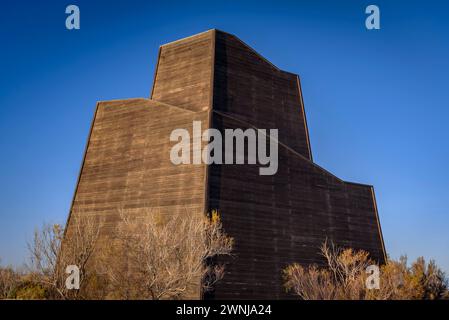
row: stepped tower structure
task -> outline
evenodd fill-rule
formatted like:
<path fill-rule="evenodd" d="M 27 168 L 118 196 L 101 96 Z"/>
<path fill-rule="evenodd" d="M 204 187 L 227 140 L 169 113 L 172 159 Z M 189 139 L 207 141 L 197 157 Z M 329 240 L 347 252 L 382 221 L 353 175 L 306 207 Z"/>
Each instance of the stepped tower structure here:
<path fill-rule="evenodd" d="M 313 162 L 299 76 L 280 70 L 235 36 L 218 30 L 211 30 L 160 46 L 151 97 L 98 102 L 95 113 L 67 225 L 70 230 L 72 216 L 78 214 L 99 215 L 107 220 L 100 237 L 107 240 L 118 219 L 118 209 L 125 209 L 129 214 L 145 208 L 168 214 L 189 211 L 204 214 L 213 208 L 219 210 L 225 231 L 235 239 L 234 257 L 229 260 L 225 276 L 212 293 L 202 296 L 199 289 L 196 298 L 235 299 L 279 299 L 288 297 L 283 287 L 282 270 L 290 263 L 321 263 L 319 248 L 326 238 L 338 245 L 367 250 L 378 263 L 384 263 L 386 255 L 372 186 L 343 181 Z M 259 175 L 259 166 L 247 164 L 192 164 L 174 165 L 170 160 L 170 150 L 174 143 L 169 141 L 170 133 L 177 128 L 192 129 L 192 121 L 201 121 L 203 130 L 209 128 L 223 129 L 249 128 L 278 129 L 278 172 L 273 175 Z"/>

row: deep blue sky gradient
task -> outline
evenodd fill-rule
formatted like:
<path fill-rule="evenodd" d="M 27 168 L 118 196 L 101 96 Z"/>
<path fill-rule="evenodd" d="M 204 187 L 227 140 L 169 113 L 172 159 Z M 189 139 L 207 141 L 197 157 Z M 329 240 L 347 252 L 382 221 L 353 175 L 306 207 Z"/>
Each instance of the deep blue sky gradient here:
<path fill-rule="evenodd" d="M 441 1 L 346 1 L 342 5 L 334 1 L 115 1 L 2 1 L 0 11 L 0 254 L 4 264 L 21 264 L 26 257 L 26 241 L 31 239 L 33 230 L 45 221 L 65 223 L 75 186 L 96 101 L 149 96 L 159 45 L 212 28 L 216 28 L 235 34 L 280 68 L 301 75 L 314 161 L 343 179 L 374 185 L 387 251 L 395 259 L 406 252 L 411 259 L 421 255 L 434 259 L 449 272 L 449 216 L 448 212 L 449 116 L 449 6 Z M 76 3 L 81 9 L 81 31 L 65 30 L 65 6 Z M 365 7 L 376 3 L 381 9 L 381 31 L 365 30 Z"/>

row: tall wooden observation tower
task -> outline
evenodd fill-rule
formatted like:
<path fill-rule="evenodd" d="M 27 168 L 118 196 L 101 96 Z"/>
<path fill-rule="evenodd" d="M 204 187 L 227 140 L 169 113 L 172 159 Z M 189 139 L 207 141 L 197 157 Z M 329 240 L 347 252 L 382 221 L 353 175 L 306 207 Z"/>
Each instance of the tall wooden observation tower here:
<path fill-rule="evenodd" d="M 287 297 L 282 284 L 282 270 L 290 263 L 320 263 L 319 247 L 326 238 L 340 245 L 367 250 L 380 263 L 384 262 L 386 255 L 372 186 L 344 181 L 317 165 L 313 161 L 299 77 L 295 74 L 280 70 L 235 36 L 218 30 L 212 30 L 160 46 L 151 97 L 98 102 L 93 121 L 71 209 L 67 228 L 71 227 L 71 216 L 78 214 L 98 215 L 106 219 L 106 224 L 100 235 L 106 241 L 118 220 L 118 209 L 125 209 L 130 215 L 144 208 L 150 208 L 168 214 L 187 210 L 202 214 L 212 209 L 219 209 L 225 231 L 235 239 L 234 257 L 226 268 L 227 273 L 210 297 L 218 299 L 231 298 L 274 299 Z M 259 175 L 258 165 L 201 164 L 175 165 L 170 161 L 170 133 L 177 128 L 191 129 L 193 120 L 200 121 L 203 129 L 215 128 L 221 131 L 227 128 L 276 128 L 279 132 L 279 153 L 278 172 L 273 175 Z"/>

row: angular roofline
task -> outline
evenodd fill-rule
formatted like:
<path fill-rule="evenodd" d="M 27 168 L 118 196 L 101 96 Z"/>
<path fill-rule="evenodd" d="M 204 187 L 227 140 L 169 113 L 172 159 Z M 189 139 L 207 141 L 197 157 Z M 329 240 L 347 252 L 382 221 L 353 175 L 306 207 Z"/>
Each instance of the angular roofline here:
<path fill-rule="evenodd" d="M 204 31 L 193 35 L 182 38 L 160 45 L 160 47 L 163 47 L 171 45 L 176 43 L 179 42 L 192 38 L 208 33 L 210 33 L 216 30 L 217 29 L 210 29 L 205 31 Z"/>
<path fill-rule="evenodd" d="M 161 45 L 160 48 L 171 45 L 176 43 L 208 33 L 219 32 L 233 37 L 252 52 L 255 54 L 262 60 L 268 64 L 276 70 L 289 74 L 296 76 L 298 76 L 298 74 L 288 71 L 281 69 L 274 64 L 257 51 L 252 47 L 242 40 L 237 36 L 233 34 L 216 28 L 213 28 L 208 30 L 189 36 L 172 41 L 169 42 Z"/>
<path fill-rule="evenodd" d="M 95 109 L 94 116 L 91 122 L 91 126 L 86 145 L 85 152 L 86 153 L 91 133 L 99 106 L 104 104 L 117 102 L 136 101 L 140 101 L 148 103 L 153 103 L 168 107 L 173 108 L 191 113 L 196 113 L 207 112 L 205 111 L 196 111 L 190 110 L 149 98 L 141 97 L 137 97 L 135 98 L 119 99 L 103 100 L 97 101 Z M 313 165 L 318 168 L 340 181 L 345 183 L 363 186 L 368 187 L 374 187 L 372 185 L 361 183 L 356 182 L 346 181 L 340 178 L 331 172 L 325 169 L 316 163 L 312 160 L 299 153 L 287 145 L 278 140 L 277 142 L 283 147 L 289 150 Z M 214 110 L 212 112 L 229 118 L 242 123 L 253 128 L 257 129 L 258 128 L 248 122 L 233 115 L 228 114 L 224 112 Z M 268 134 L 267 136 L 272 139 Z"/>

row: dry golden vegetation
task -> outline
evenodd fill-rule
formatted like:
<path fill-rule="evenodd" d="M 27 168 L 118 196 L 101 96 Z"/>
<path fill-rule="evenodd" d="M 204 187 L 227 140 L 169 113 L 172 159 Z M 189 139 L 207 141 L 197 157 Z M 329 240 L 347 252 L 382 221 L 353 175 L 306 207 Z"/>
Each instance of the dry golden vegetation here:
<path fill-rule="evenodd" d="M 223 231 L 218 213 L 213 211 L 210 218 L 200 214 L 192 214 L 188 212 L 168 215 L 146 212 L 139 218 L 130 219 L 126 212 L 121 212 L 122 220 L 116 232 L 116 242 L 105 258 L 110 262 L 102 264 L 108 268 L 101 273 L 106 274 L 109 283 L 112 287 L 113 298 L 126 299 L 180 299 L 191 298 L 199 296 L 198 290 L 208 291 L 217 281 L 221 280 L 224 274 L 224 265 L 205 263 L 216 257 L 231 254 L 233 242 Z"/>
<path fill-rule="evenodd" d="M 369 257 L 368 253 L 362 250 L 344 249 L 325 243 L 321 246 L 321 254 L 324 259 L 324 265 L 317 265 L 303 266 L 296 264 L 288 266 L 284 271 L 285 286 L 287 290 L 297 295 L 300 299 L 309 300 L 398 300 L 448 299 L 448 281 L 445 275 L 432 260 L 428 263 L 421 257 L 408 266 L 406 257 L 401 257 L 399 261 L 389 260 L 379 270 L 378 287 L 370 289 L 367 284 L 368 278 L 371 274 L 367 272 L 367 267 L 375 264 Z"/>
<path fill-rule="evenodd" d="M 73 214 L 72 228 L 65 233 L 63 228 L 59 225 L 45 225 L 39 230 L 35 230 L 33 242 L 28 245 L 30 256 L 30 261 L 28 268 L 32 282 L 46 289 L 46 294 L 49 298 L 58 299 L 76 299 L 88 296 L 84 290 L 68 290 L 65 284 L 67 276 L 66 267 L 70 265 L 75 265 L 79 268 L 80 274 L 80 287 L 85 287 L 85 282 L 96 276 L 96 272 L 94 268 L 87 267 L 91 257 L 96 249 L 96 245 L 99 237 L 99 232 L 104 222 L 88 215 L 78 214 Z"/>
<path fill-rule="evenodd" d="M 104 221 L 82 214 L 73 215 L 70 229 L 66 231 L 59 225 L 46 224 L 35 232 L 33 240 L 29 245 L 30 260 L 25 268 L 0 267 L 0 299 L 190 299 L 199 297 L 225 276 L 225 265 L 219 262 L 223 256 L 232 256 L 233 240 L 223 230 L 219 215 L 215 210 L 208 216 L 186 212 L 178 214 L 164 214 L 148 211 L 130 213 L 122 210 L 120 218 L 107 243 L 100 243 L 100 231 L 105 225 Z M 448 279 L 434 261 L 427 262 L 420 257 L 409 266 L 404 256 L 397 261 L 391 259 L 379 268 L 378 287 L 369 289 L 367 285 L 372 275 L 366 269 L 375 264 L 366 252 L 349 248 L 340 248 L 326 242 L 321 246 L 322 264 L 305 266 L 293 263 L 283 271 L 286 289 L 300 299 L 311 300 L 361 300 L 448 299 Z M 77 265 L 80 272 L 80 290 L 69 290 L 66 286 L 66 265 Z"/>
<path fill-rule="evenodd" d="M 121 218 L 109 243 L 101 243 L 99 235 L 104 222 L 87 215 L 79 214 L 73 215 L 70 229 L 65 232 L 61 226 L 45 224 L 40 230 L 36 230 L 33 241 L 29 244 L 30 260 L 25 271 L 19 272 L 9 267 L 0 269 L 0 299 L 169 299 L 198 298 L 202 292 L 209 290 L 215 283 L 223 278 L 225 265 L 215 261 L 217 257 L 231 255 L 234 240 L 223 232 L 219 214 L 215 211 L 208 216 L 186 212 L 181 214 L 162 214 L 144 211 L 131 216 L 122 211 Z M 75 265 L 79 267 L 80 290 L 69 290 L 66 286 L 67 273 L 65 268 L 69 265 Z"/>

